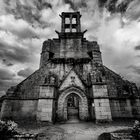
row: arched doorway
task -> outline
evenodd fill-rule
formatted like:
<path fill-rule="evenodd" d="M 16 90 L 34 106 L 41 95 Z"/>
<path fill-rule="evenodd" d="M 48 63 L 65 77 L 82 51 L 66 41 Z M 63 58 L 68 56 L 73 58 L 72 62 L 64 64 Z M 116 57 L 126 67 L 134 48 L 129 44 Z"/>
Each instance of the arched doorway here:
<path fill-rule="evenodd" d="M 75 119 L 79 119 L 79 102 L 80 98 L 77 94 L 73 93 L 71 93 L 71 94 L 67 96 L 67 118 L 68 120 Z"/>
<path fill-rule="evenodd" d="M 58 101 L 57 116 L 59 121 L 66 121 L 72 117 L 78 117 L 78 119 L 83 120 L 87 120 L 89 115 L 88 110 L 88 105 L 87 98 L 84 92 L 80 89 L 76 87 L 72 86 L 73 87 L 70 87 L 66 89 L 62 92 L 61 93 L 58 99 Z M 73 107 L 73 109 L 71 106 L 69 102 L 71 102 L 71 103 Z M 76 100 L 75 102 L 73 101 Z"/>

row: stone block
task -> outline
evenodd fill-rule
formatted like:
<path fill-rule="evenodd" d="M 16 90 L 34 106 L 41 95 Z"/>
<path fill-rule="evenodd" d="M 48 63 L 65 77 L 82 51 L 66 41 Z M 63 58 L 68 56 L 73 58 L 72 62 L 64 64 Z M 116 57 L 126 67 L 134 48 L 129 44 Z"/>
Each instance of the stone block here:
<path fill-rule="evenodd" d="M 53 100 L 51 99 L 39 99 L 38 104 L 37 116 L 37 120 L 43 121 L 47 121 L 52 122 L 53 108 Z"/>
<path fill-rule="evenodd" d="M 39 97 L 42 98 L 53 98 L 54 96 L 54 87 L 52 86 L 46 85 L 42 85 L 44 86 L 40 86 L 40 90 Z"/>
<path fill-rule="evenodd" d="M 110 119 L 111 121 L 112 115 L 111 117 L 111 112 L 110 108 L 109 101 L 108 99 L 94 99 L 95 109 L 95 115 L 97 120 L 100 119 L 98 120 L 103 120 Z"/>

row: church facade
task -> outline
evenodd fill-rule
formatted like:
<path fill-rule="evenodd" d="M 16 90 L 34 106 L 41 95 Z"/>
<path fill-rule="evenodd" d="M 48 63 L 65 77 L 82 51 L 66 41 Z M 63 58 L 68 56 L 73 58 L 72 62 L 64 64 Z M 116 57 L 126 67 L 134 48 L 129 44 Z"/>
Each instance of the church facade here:
<path fill-rule="evenodd" d="M 86 31 L 81 32 L 81 25 L 80 20 L 81 16 L 79 12 L 63 12 L 60 16 L 62 21 L 61 28 L 61 32 L 56 31 L 58 38 L 50 39 L 47 40 L 43 43 L 40 61 L 40 68 L 27 78 L 16 86 L 8 89 L 7 93 L 3 101 L 1 109 L 1 119 L 31 119 L 39 121 L 50 121 L 48 122 L 66 121 L 71 119 L 76 118 L 83 121 L 111 121 L 115 119 L 122 118 L 140 118 L 140 104 L 139 93 L 137 88 L 135 84 L 121 78 L 121 76 L 112 71 L 103 65 L 99 44 L 95 41 L 89 41 L 84 38 L 84 34 Z"/>

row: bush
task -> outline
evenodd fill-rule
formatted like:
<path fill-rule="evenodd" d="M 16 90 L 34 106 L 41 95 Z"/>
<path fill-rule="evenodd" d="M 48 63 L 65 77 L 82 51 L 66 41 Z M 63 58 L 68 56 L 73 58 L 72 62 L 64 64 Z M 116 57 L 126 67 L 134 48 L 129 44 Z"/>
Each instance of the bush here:
<path fill-rule="evenodd" d="M 16 130 L 17 130 L 17 125 L 14 121 L 8 120 L 10 121 L 1 121 L 0 119 L 0 138 L 3 140 L 4 140 L 8 137 L 13 136 L 13 135 L 18 134 Z"/>
<path fill-rule="evenodd" d="M 98 138 L 98 140 L 111 140 L 111 136 L 110 133 L 105 133 L 101 134 Z"/>
<path fill-rule="evenodd" d="M 132 135 L 133 136 L 137 139 L 139 140 L 140 138 L 140 123 L 137 119 L 135 122 L 131 133 Z"/>

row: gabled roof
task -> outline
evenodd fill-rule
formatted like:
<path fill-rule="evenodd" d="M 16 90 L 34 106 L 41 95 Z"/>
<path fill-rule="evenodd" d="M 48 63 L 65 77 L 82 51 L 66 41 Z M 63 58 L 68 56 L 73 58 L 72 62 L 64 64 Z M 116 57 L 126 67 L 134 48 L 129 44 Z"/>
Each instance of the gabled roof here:
<path fill-rule="evenodd" d="M 60 85 L 60 90 L 64 89 L 65 88 L 73 85 L 78 86 L 82 89 L 84 89 L 84 84 L 85 84 L 81 77 L 76 71 L 73 67 L 66 76 L 62 79 L 62 83 Z"/>

